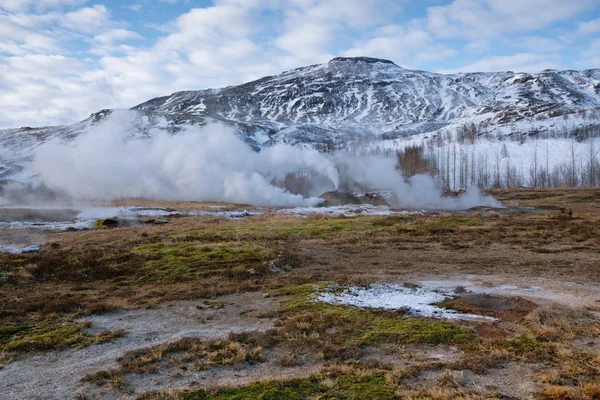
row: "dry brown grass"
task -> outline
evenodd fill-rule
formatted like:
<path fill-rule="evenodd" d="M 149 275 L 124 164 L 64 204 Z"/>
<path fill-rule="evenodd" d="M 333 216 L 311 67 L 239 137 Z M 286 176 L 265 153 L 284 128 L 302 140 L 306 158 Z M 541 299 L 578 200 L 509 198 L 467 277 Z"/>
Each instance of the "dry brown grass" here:
<path fill-rule="evenodd" d="M 592 283 L 600 281 L 600 189 L 553 190 L 513 190 L 494 193 L 502 199 L 548 210 L 546 215 L 524 214 L 481 215 L 475 212 L 440 215 L 361 216 L 354 218 L 314 216 L 304 219 L 288 216 L 267 214 L 234 221 L 212 217 L 174 217 L 169 224 L 76 232 L 49 233 L 46 240 L 59 246 L 46 245 L 40 253 L 0 256 L 0 326 L 27 326 L 58 318 L 68 318 L 122 308 L 149 307 L 165 301 L 203 297 L 208 299 L 227 293 L 259 290 L 273 294 L 282 288 L 327 281 L 361 285 L 386 280 L 403 281 L 425 275 L 493 274 L 517 277 L 541 277 Z M 462 359 L 441 365 L 424 361 L 412 366 L 365 365 L 362 358 L 365 326 L 371 326 L 370 338 L 390 342 L 401 333 L 395 324 L 383 326 L 386 336 L 375 330 L 371 316 L 327 313 L 320 309 L 281 310 L 277 335 L 250 333 L 234 336 L 216 348 L 190 341 L 141 351 L 123 358 L 123 370 L 103 372 L 88 379 L 122 389 L 125 373 L 153 373 L 167 366 L 188 368 L 258 362 L 265 348 L 283 368 L 310 362 L 335 362 L 320 383 L 321 387 L 340 385 L 338 376 L 364 377 L 376 370 L 387 386 L 402 385 L 417 378 L 424 369 L 470 370 L 479 374 L 513 361 L 541 367 L 535 379 L 544 387 L 539 395 L 549 399 L 593 399 L 600 375 L 600 359 L 571 346 L 573 340 L 600 335 L 597 319 L 587 312 L 555 307 L 538 308 L 524 301 L 516 309 L 498 316 L 509 321 L 502 324 L 477 324 L 473 329 L 473 341 Z M 475 393 L 448 380 L 433 387 L 397 387 L 397 395 L 406 398 L 473 399 L 493 397 L 493 393 Z M 273 258 L 280 265 L 289 264 L 291 270 L 272 273 L 254 250 Z M 197 250 L 218 257 L 218 268 L 207 270 Z M 196 263 L 184 262 L 185 269 L 175 269 L 182 258 L 172 260 L 165 256 L 182 251 Z M 236 249 L 253 249 L 246 258 L 236 258 L 231 264 L 231 244 Z M 482 313 L 482 307 L 464 303 L 465 311 Z M 163 204 L 175 208 L 198 208 L 196 204 Z M 573 216 L 560 212 L 560 208 L 573 209 Z M 431 328 L 424 325 L 418 327 L 419 333 Z M 219 307 L 218 303 L 208 303 L 205 307 Z"/>
<path fill-rule="evenodd" d="M 109 386 L 121 390 L 127 390 L 126 378 L 127 374 L 144 374 L 155 373 L 160 370 L 179 371 L 191 370 L 195 371 L 218 367 L 237 365 L 242 363 L 253 364 L 265 361 L 261 346 L 252 346 L 229 340 L 218 340 L 204 341 L 198 338 L 184 338 L 174 342 L 128 352 L 119 359 L 120 367 L 116 369 L 95 372 L 86 375 L 81 381 L 99 386 Z"/>
<path fill-rule="evenodd" d="M 595 400 L 600 398 L 600 385 L 596 384 L 586 384 L 583 386 L 578 387 L 568 386 L 562 386 L 554 385 L 546 387 L 540 394 L 541 397 L 548 400 Z"/>
<path fill-rule="evenodd" d="M 472 273 L 504 273 L 520 275 L 568 276 L 575 280 L 597 282 L 600 262 L 600 209 L 592 209 L 595 203 L 585 202 L 594 213 L 577 214 L 571 219 L 558 218 L 559 211 L 552 211 L 547 215 L 464 216 L 407 216 L 342 218 L 315 216 L 305 220 L 283 215 L 265 215 L 234 221 L 210 217 L 174 218 L 170 224 L 163 225 L 49 234 L 47 240 L 60 246 L 57 250 L 46 246 L 43 252 L 15 256 L 0 254 L 0 273 L 6 281 L 0 288 L 0 319 L 25 315 L 79 312 L 95 312 L 114 307 L 127 307 L 175 298 L 184 298 L 194 292 L 203 297 L 243 290 L 276 288 L 291 283 L 299 283 L 330 279 L 354 283 L 364 283 L 395 275 L 409 276 L 433 270 Z M 202 276 L 202 280 L 190 280 L 189 270 L 181 277 L 189 281 L 161 281 L 158 275 L 146 283 L 139 274 L 139 268 L 157 255 L 146 252 L 132 253 L 132 249 L 160 245 L 165 249 L 183 242 L 199 246 L 232 241 L 264 249 L 273 253 L 283 252 L 291 261 L 295 270 L 288 274 L 270 275 L 257 267 L 253 276 L 241 271 L 222 271 Z M 562 204 L 574 196 L 585 198 L 590 195 L 575 189 L 573 193 L 562 191 L 526 192 L 538 203 Z M 43 306 L 37 295 L 49 292 L 58 294 Z M 520 198 L 521 191 L 502 192 L 505 199 Z M 98 291 L 112 294 L 108 296 L 93 296 Z"/>
<path fill-rule="evenodd" d="M 21 324 L 58 315 L 89 314 L 119 308 L 144 307 L 164 301 L 194 297 L 212 297 L 222 294 L 250 290 L 270 291 L 286 285 L 328 280 L 344 283 L 363 284 L 389 278 L 400 279 L 434 271 L 458 273 L 492 273 L 522 276 L 568 277 L 576 281 L 597 282 L 600 275 L 600 209 L 594 208 L 598 202 L 573 200 L 597 196 L 595 191 L 520 191 L 500 192 L 501 199 L 512 200 L 530 196 L 536 204 L 565 206 L 587 205 L 586 213 L 575 212 L 574 219 L 559 218 L 559 210 L 549 211 L 549 215 L 479 215 L 405 216 L 344 218 L 317 216 L 303 219 L 282 215 L 263 215 L 234 221 L 211 217 L 191 217 L 173 218 L 171 224 L 48 234 L 47 242 L 57 244 L 54 249 L 47 244 L 42 252 L 22 255 L 0 254 L 0 275 L 5 282 L 0 287 L 0 324 Z M 189 243 L 200 249 L 224 242 L 240 243 L 247 248 L 266 249 L 270 254 L 282 253 L 283 261 L 292 265 L 292 272 L 272 274 L 266 268 L 252 267 L 252 271 L 222 269 L 195 277 L 194 269 L 169 275 L 167 258 L 161 274 L 148 274 L 147 267 L 163 254 L 132 250 L 158 245 L 166 252 L 172 246 Z"/>

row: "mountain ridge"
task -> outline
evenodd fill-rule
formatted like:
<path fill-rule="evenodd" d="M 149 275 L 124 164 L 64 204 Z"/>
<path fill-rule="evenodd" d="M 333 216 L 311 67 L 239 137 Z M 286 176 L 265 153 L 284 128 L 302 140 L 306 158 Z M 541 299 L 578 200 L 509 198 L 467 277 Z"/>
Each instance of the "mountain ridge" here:
<path fill-rule="evenodd" d="M 301 67 L 239 85 L 222 88 L 182 91 L 151 99 L 132 107 L 137 116 L 130 129 L 134 135 L 144 135 L 156 128 L 175 133 L 189 126 L 218 122 L 233 128 L 241 138 L 256 150 L 279 143 L 320 149 L 343 147 L 351 143 L 408 137 L 412 135 L 459 129 L 462 124 L 475 124 L 479 132 L 499 136 L 516 133 L 525 134 L 561 125 L 561 119 L 587 112 L 596 113 L 600 108 L 600 69 L 554 71 L 546 70 L 538 73 L 484 72 L 445 74 L 405 69 L 388 60 L 368 57 L 337 57 L 326 63 Z M 7 129 L 0 131 L 0 146 L 13 157 L 0 156 L 0 179 L 12 176 L 22 169 L 20 165 L 30 160 L 34 148 L 52 138 L 69 141 L 104 120 L 112 110 L 100 110 L 77 124 L 52 127 Z"/>
<path fill-rule="evenodd" d="M 338 144 L 363 137 L 375 139 L 379 136 L 396 137 L 408 136 L 416 131 L 436 130 L 459 120 L 483 116 L 480 120 L 490 125 L 507 123 L 540 115 L 555 117 L 575 112 L 582 109 L 600 107 L 600 69 L 553 71 L 544 71 L 534 74 L 508 72 L 443 74 L 405 69 L 388 60 L 360 57 L 338 57 L 326 63 L 302 67 L 239 85 L 216 89 L 176 92 L 170 95 L 151 99 L 132 108 L 141 111 L 181 117 L 210 117 L 234 124 L 255 124 L 261 133 L 270 138 L 266 141 L 255 140 L 255 145 L 259 147 L 280 142 L 311 145 Z M 252 133 L 242 129 L 248 139 L 253 140 Z"/>

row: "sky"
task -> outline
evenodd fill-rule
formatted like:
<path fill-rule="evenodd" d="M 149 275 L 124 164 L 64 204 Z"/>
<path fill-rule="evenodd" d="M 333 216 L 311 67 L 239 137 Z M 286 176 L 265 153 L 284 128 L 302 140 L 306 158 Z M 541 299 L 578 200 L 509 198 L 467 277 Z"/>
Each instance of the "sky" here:
<path fill-rule="evenodd" d="M 403 67 L 445 73 L 488 71 L 536 72 L 545 69 L 577 69 L 600 68 L 600 0 L 226 0 L 0 0 L 0 128 L 67 124 L 76 122 L 101 109 L 131 107 L 151 98 L 179 91 L 234 85 L 302 66 L 325 62 L 336 56 L 367 56 L 388 59 Z"/>

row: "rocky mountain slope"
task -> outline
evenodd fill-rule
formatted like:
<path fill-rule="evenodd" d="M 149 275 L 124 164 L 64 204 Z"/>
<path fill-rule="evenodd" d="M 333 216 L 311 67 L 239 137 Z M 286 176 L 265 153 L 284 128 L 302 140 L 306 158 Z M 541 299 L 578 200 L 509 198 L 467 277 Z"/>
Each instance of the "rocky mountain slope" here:
<path fill-rule="evenodd" d="M 240 85 L 217 89 L 178 92 L 171 95 L 152 99 L 133 108 L 137 113 L 136 121 L 129 128 L 135 135 L 146 133 L 153 126 L 175 132 L 186 126 L 219 121 L 235 128 L 240 136 L 257 150 L 276 143 L 283 143 L 320 148 L 338 147 L 359 141 L 387 140 L 435 131 L 447 127 L 457 127 L 466 122 L 475 122 L 481 130 L 505 134 L 507 126 L 522 131 L 533 130 L 542 119 L 545 126 L 552 126 L 552 120 L 560 121 L 566 115 L 581 115 L 587 111 L 598 114 L 600 103 L 600 69 L 580 71 L 562 71 L 548 70 L 535 74 L 507 72 L 493 73 L 465 73 L 448 75 L 405 69 L 387 60 L 358 57 L 354 58 L 336 58 L 327 63 L 300 68 Z M 101 110 L 80 123 L 69 126 L 0 130 L 0 179 L 10 177 L 25 181 L 28 172 L 21 167 L 31 156 L 33 148 L 51 138 L 57 137 L 68 141 L 101 121 L 110 114 L 110 110 Z"/>
<path fill-rule="evenodd" d="M 397 137 L 434 130 L 461 120 L 478 119 L 492 125 L 508 123 L 541 115 L 555 117 L 583 109 L 600 107 L 600 70 L 572 71 L 557 71 L 549 70 L 536 74 L 506 72 L 500 73 L 472 73 L 445 75 L 404 69 L 387 60 L 360 57 L 356 58 L 335 58 L 328 63 L 301 68 L 241 85 L 214 90 L 186 91 L 150 100 L 133 108 L 140 111 L 166 115 L 178 122 L 191 122 L 199 118 L 213 118 L 235 124 L 259 146 L 280 142 L 317 145 L 346 142 L 360 138 Z"/>

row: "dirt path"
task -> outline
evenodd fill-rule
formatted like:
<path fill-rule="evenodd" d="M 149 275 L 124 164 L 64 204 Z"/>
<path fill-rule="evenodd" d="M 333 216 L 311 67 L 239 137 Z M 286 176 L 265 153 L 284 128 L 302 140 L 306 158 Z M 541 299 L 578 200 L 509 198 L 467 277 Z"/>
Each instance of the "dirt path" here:
<path fill-rule="evenodd" d="M 81 378 L 89 373 L 118 367 L 116 360 L 128 351 L 175 341 L 184 337 L 199 337 L 207 340 L 225 337 L 231 332 L 239 332 L 269 329 L 272 321 L 268 318 L 260 318 L 260 314 L 277 308 L 281 299 L 273 298 L 262 298 L 261 293 L 245 293 L 221 297 L 217 300 L 225 306 L 218 308 L 198 309 L 202 301 L 187 301 L 163 304 L 155 309 L 123 311 L 85 318 L 92 323 L 91 332 L 95 333 L 108 329 L 127 329 L 129 333 L 113 342 L 100 345 L 94 345 L 78 351 L 70 350 L 31 357 L 10 364 L 0 371 L 0 392 L 2 400 L 23 399 L 71 399 L 78 393 L 99 392 L 80 382 Z M 132 397 L 118 392 L 105 393 L 100 397 L 110 399 Z"/>

